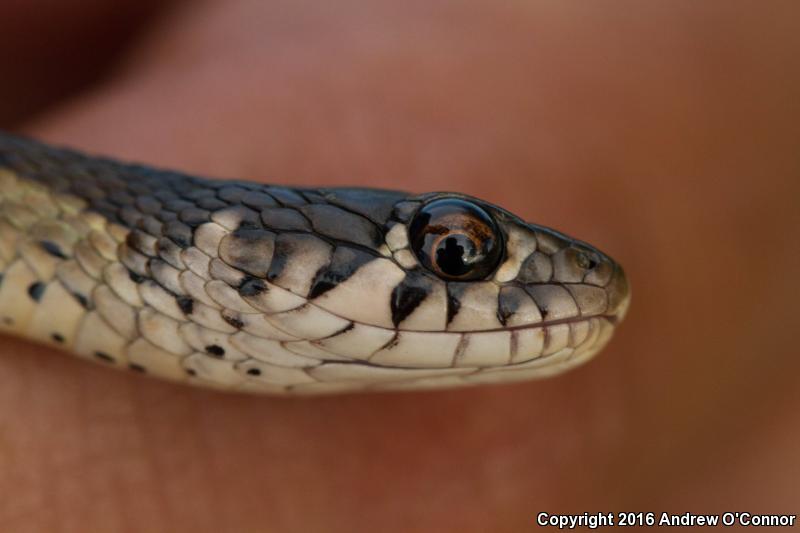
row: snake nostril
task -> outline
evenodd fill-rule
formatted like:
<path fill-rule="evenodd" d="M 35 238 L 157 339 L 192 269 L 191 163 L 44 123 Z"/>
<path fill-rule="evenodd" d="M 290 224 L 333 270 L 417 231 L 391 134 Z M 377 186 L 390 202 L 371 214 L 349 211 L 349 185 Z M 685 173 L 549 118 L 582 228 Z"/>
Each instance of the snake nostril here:
<path fill-rule="evenodd" d="M 577 265 L 581 268 L 587 270 L 591 270 L 595 268 L 598 264 L 598 262 L 587 254 L 583 252 L 578 252 L 576 259 Z"/>

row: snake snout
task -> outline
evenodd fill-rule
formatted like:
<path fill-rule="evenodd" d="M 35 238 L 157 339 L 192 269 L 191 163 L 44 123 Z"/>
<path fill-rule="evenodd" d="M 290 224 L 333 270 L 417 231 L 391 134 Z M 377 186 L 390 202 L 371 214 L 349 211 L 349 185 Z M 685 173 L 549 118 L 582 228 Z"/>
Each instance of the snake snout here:
<path fill-rule="evenodd" d="M 580 247 L 574 257 L 574 261 L 578 267 L 586 271 L 584 282 L 604 286 L 606 292 L 607 304 L 605 315 L 617 322 L 623 319 L 627 311 L 630 300 L 630 289 L 626 274 L 621 266 L 609 256 L 590 246 Z"/>
<path fill-rule="evenodd" d="M 617 322 L 623 319 L 627 311 L 630 300 L 630 289 L 624 269 L 612 258 L 592 246 L 581 243 L 577 243 L 568 249 L 568 259 L 574 269 L 583 273 L 583 282 L 592 285 L 598 285 L 605 288 L 607 302 L 606 309 L 603 314 Z"/>
<path fill-rule="evenodd" d="M 608 299 L 608 308 L 607 313 L 613 316 L 617 321 L 621 321 L 625 316 L 629 306 L 631 293 L 629 284 L 625 273 L 622 267 L 618 264 L 614 263 L 614 270 L 610 281 L 606 288 Z"/>

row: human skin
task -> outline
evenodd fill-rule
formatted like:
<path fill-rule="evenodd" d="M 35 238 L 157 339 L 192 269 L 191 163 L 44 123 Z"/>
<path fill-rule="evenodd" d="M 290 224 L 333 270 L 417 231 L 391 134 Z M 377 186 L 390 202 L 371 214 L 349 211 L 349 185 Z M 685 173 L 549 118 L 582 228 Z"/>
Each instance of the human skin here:
<path fill-rule="evenodd" d="M 291 184 L 364 185 L 412 190 L 457 190 L 490 200 L 536 223 L 547 224 L 599 246 L 625 265 L 633 291 L 632 307 L 609 348 L 584 367 L 552 380 L 449 391 L 288 399 L 225 394 L 180 386 L 95 366 L 17 339 L 0 339 L 0 532 L 532 531 L 537 512 L 634 511 L 796 513 L 800 474 L 797 315 L 800 262 L 800 160 L 797 156 L 800 35 L 797 4 L 729 2 L 722 8 L 695 2 L 508 3 L 450 2 L 280 2 L 209 0 L 180 5 L 162 15 L 110 70 L 106 78 L 15 128 L 48 141 L 196 173 Z M 102 8 L 72 0 L 75 18 Z"/>

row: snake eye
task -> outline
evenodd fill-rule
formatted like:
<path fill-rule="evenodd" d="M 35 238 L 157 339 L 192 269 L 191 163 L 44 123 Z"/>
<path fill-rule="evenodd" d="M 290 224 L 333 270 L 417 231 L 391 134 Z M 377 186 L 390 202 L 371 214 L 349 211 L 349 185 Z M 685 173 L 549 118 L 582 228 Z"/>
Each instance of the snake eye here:
<path fill-rule="evenodd" d="M 492 217 L 483 209 L 477 205 L 465 200 L 454 198 L 445 198 L 433 201 L 423 206 L 415 215 L 409 227 L 409 234 L 411 247 L 417 258 L 424 267 L 446 280 L 468 281 L 484 278 L 495 270 L 502 255 L 503 246 L 502 235 Z"/>

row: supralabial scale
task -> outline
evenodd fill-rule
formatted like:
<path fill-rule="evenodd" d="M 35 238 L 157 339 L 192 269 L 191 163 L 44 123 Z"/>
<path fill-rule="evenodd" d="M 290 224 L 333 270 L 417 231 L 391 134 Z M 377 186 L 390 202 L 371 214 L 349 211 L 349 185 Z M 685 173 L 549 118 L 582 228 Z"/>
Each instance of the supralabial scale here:
<path fill-rule="evenodd" d="M 434 388 L 521 380 L 553 375 L 586 361 L 605 345 L 628 307 L 629 289 L 622 268 L 599 250 L 555 231 L 529 223 L 492 204 L 457 193 L 408 194 L 394 191 L 357 188 L 292 188 L 242 181 L 208 179 L 95 157 L 0 133 L 0 331 L 47 344 L 100 364 L 195 385 L 258 393 L 299 394 L 362 390 Z"/>

